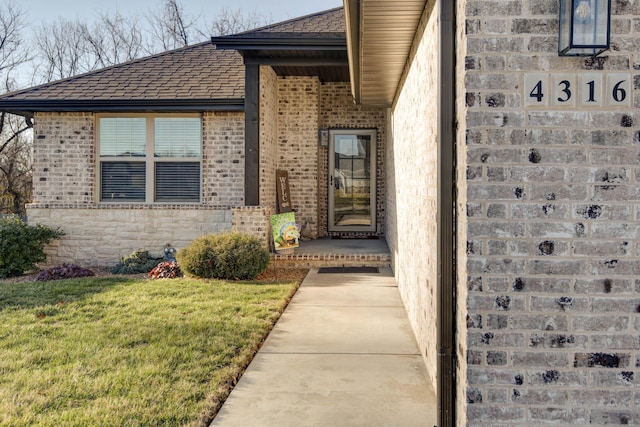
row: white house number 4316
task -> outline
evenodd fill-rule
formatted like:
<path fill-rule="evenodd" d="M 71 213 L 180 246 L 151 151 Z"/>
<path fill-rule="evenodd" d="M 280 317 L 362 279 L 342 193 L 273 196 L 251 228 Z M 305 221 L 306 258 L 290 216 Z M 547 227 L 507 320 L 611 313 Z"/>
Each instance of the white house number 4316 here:
<path fill-rule="evenodd" d="M 561 73 L 546 74 L 536 73 L 525 74 L 524 96 L 525 106 L 564 107 L 574 108 L 612 106 L 618 106 L 627 107 L 631 105 L 632 94 L 631 89 L 631 75 L 627 73 L 581 73 L 577 74 Z"/>

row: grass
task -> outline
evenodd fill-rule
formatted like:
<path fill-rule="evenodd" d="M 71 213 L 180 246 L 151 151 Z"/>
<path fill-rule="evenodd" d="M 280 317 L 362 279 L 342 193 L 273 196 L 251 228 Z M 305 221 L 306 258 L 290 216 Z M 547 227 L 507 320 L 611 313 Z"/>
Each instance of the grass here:
<path fill-rule="evenodd" d="M 110 277 L 32 283 L 0 283 L 0 426 L 203 426 L 208 424 L 297 288 L 298 281 L 291 280 L 275 283 L 242 282 L 236 283 L 187 279 L 151 280 Z"/>

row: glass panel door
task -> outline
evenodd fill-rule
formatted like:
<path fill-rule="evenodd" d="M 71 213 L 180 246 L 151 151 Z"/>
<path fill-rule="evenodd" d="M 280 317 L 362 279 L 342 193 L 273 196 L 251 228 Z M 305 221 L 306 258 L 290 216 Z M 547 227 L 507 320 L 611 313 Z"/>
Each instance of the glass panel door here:
<path fill-rule="evenodd" d="M 357 231 L 368 232 L 376 230 L 376 158 L 376 130 L 334 130 L 330 132 L 329 157 L 329 231 Z"/>

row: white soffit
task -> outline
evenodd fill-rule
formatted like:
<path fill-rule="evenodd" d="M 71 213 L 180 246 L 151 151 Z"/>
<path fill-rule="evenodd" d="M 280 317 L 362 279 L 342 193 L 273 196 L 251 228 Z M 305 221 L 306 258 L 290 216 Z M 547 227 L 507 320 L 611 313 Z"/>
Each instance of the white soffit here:
<path fill-rule="evenodd" d="M 353 92 L 357 102 L 365 105 L 388 106 L 392 104 L 397 88 L 406 64 L 420 19 L 428 0 L 344 0 L 347 25 L 347 33 Z"/>

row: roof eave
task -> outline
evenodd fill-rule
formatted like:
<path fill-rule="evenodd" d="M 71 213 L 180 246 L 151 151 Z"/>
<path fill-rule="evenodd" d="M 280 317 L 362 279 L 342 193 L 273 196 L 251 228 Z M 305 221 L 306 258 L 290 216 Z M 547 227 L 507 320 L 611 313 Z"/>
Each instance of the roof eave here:
<path fill-rule="evenodd" d="M 319 50 L 323 51 L 332 50 L 346 50 L 347 46 L 345 38 L 341 37 L 319 38 L 277 38 L 269 37 L 265 38 L 247 37 L 212 37 L 211 40 L 217 49 L 229 49 L 241 51 L 250 50 Z"/>
<path fill-rule="evenodd" d="M 232 111 L 244 111 L 244 98 L 234 98 L 232 99 L 199 99 L 119 100 L 44 100 L 40 99 L 32 100 L 0 99 L 0 111 L 5 111 L 13 114 L 30 117 L 37 112 L 166 112 Z"/>
<path fill-rule="evenodd" d="M 360 0 L 344 0 L 344 9 L 346 25 L 346 36 L 348 57 L 350 66 L 349 68 L 352 94 L 356 103 L 361 104 L 361 86 L 360 77 L 361 73 L 360 64 L 360 27 L 359 23 L 360 19 Z"/>
<path fill-rule="evenodd" d="M 436 4 L 434 0 L 397 0 L 393 2 L 386 2 L 374 0 L 344 0 L 348 54 L 349 58 L 352 90 L 356 103 L 370 106 L 387 107 L 392 105 L 407 68 L 407 64 L 411 57 L 419 27 L 428 5 Z M 386 58 L 382 62 L 379 58 Z"/>

